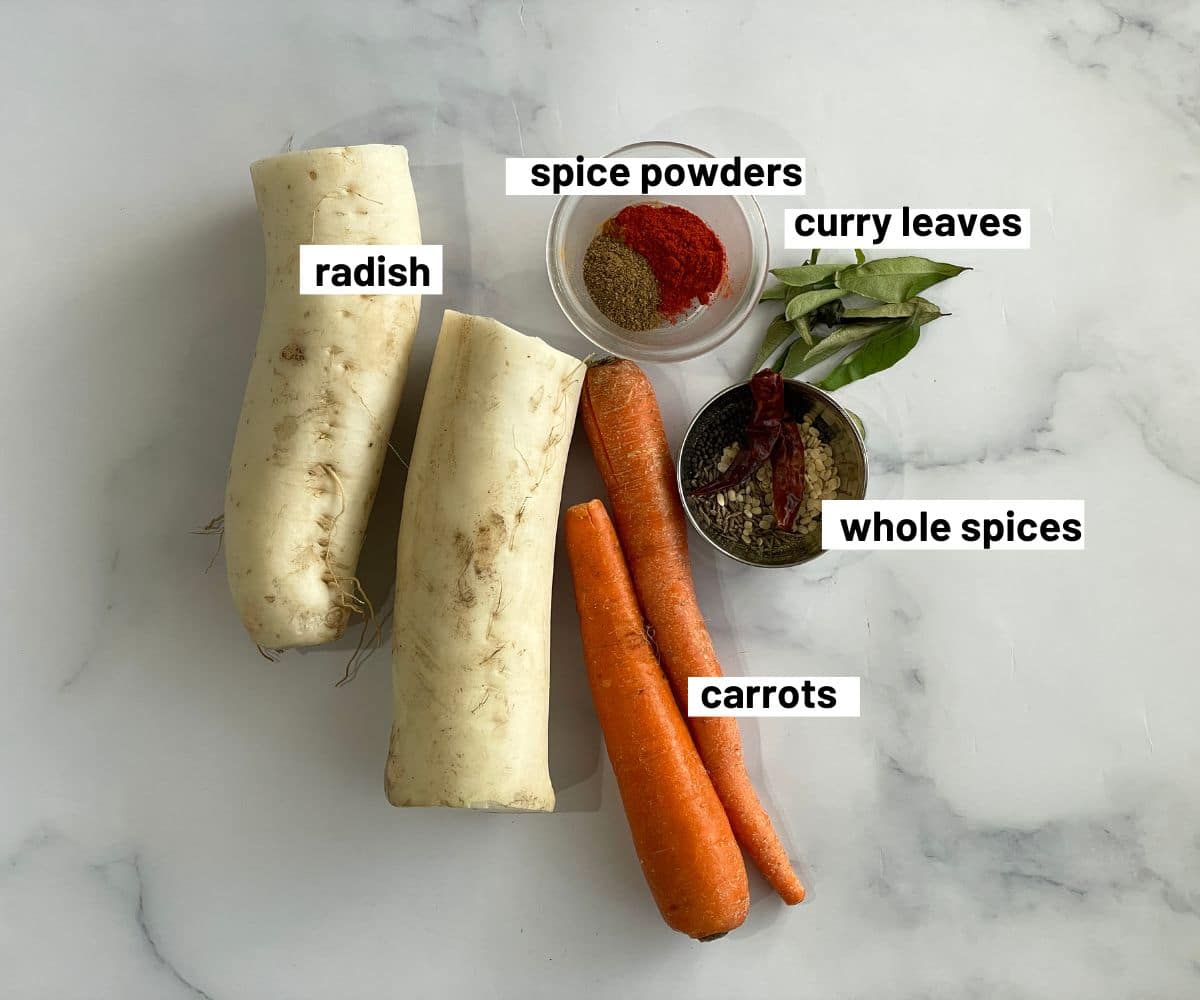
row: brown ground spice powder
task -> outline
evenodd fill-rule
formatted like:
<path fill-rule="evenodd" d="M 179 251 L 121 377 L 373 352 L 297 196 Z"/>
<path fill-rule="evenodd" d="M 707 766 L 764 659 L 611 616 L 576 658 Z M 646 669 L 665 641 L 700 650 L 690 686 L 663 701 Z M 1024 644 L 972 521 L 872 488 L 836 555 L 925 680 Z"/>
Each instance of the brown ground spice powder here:
<path fill-rule="evenodd" d="M 595 237 L 588 247 L 583 260 L 583 276 L 585 285 L 594 303 L 607 318 L 625 330 L 644 331 L 664 325 L 665 319 L 660 311 L 660 292 L 658 282 L 646 258 L 617 239 L 602 234 Z"/>

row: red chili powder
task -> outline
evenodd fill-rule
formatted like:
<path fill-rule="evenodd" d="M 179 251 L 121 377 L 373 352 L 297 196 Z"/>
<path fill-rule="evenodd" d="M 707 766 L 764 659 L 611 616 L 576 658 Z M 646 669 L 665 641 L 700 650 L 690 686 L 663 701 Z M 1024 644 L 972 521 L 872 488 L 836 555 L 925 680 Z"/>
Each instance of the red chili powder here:
<path fill-rule="evenodd" d="M 688 308 L 694 299 L 707 304 L 724 279 L 727 265 L 726 252 L 719 238 L 698 216 L 678 206 L 637 204 L 626 207 L 611 220 L 616 233 L 624 243 L 647 260 L 660 286 L 660 311 L 668 317 L 675 316 Z"/>

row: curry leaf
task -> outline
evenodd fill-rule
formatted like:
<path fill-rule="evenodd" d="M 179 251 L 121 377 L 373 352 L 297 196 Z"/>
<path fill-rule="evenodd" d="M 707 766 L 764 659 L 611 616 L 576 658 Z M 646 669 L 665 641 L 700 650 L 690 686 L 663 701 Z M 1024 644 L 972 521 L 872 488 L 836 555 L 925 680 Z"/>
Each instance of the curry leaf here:
<path fill-rule="evenodd" d="M 889 303 L 901 303 L 917 295 L 926 288 L 969 269 L 950 264 L 937 262 L 918 257 L 897 257 L 876 259 L 845 268 L 836 275 L 836 282 L 839 288 Z"/>
<path fill-rule="evenodd" d="M 792 325 L 804 344 L 809 347 L 813 346 L 815 342 L 812 333 L 810 325 L 806 316 L 799 316 L 793 321 Z"/>
<path fill-rule="evenodd" d="M 778 369 L 785 378 L 793 378 L 810 368 L 815 362 L 806 364 L 805 357 L 810 348 L 803 341 L 797 340 L 785 354 L 782 366 Z"/>
<path fill-rule="evenodd" d="M 881 303 L 877 305 L 851 309 L 844 309 L 841 315 L 842 321 L 856 321 L 895 318 L 906 318 L 915 315 L 921 316 L 923 325 L 943 315 L 935 304 L 921 297 L 915 297 L 899 303 Z"/>
<path fill-rule="evenodd" d="M 860 249 L 855 249 L 854 251 L 856 260 L 856 264 L 863 264 L 866 260 L 866 256 L 864 252 Z"/>
<path fill-rule="evenodd" d="M 820 252 L 821 252 L 819 248 L 815 248 L 811 250 L 808 265 L 815 265 L 818 260 Z"/>
<path fill-rule="evenodd" d="M 894 325 L 895 321 L 872 324 L 858 324 L 839 328 L 813 345 L 806 345 L 801 341 L 796 341 L 788 352 L 782 370 L 787 377 L 792 377 L 813 367 L 845 348 L 860 343 L 877 333 Z"/>
<path fill-rule="evenodd" d="M 870 323 L 849 324 L 839 327 L 808 350 L 804 358 L 807 367 L 811 367 L 830 357 L 846 347 L 857 344 L 874 336 L 892 330 L 906 321 L 889 320 Z"/>
<path fill-rule="evenodd" d="M 817 383 L 818 387 L 830 391 L 889 368 L 906 356 L 916 346 L 920 336 L 920 322 L 915 316 L 896 324 L 894 328 L 877 333 L 863 345 L 845 358 L 821 381 Z"/>
<path fill-rule="evenodd" d="M 799 288 L 809 288 L 834 278 L 838 271 L 851 265 L 820 264 L 814 265 L 805 265 L 793 267 L 784 267 L 772 269 L 771 273 L 786 285 Z"/>
<path fill-rule="evenodd" d="M 787 318 L 793 321 L 798 318 L 829 302 L 840 298 L 847 294 L 846 290 L 838 288 L 820 289 L 804 290 L 790 298 L 787 303 L 786 312 Z"/>
<path fill-rule="evenodd" d="M 783 300 L 786 295 L 788 287 L 784 284 L 779 284 L 767 289 L 760 295 L 759 303 L 774 300 Z"/>
<path fill-rule="evenodd" d="M 796 332 L 791 322 L 787 320 L 785 316 L 781 314 L 773 320 L 768 327 L 762 343 L 758 351 L 751 371 L 751 375 L 763 368 L 767 362 Z"/>
<path fill-rule="evenodd" d="M 855 425 L 860 435 L 865 441 L 867 437 L 867 433 L 865 425 L 861 418 L 858 414 L 843 405 L 843 409 Z"/>

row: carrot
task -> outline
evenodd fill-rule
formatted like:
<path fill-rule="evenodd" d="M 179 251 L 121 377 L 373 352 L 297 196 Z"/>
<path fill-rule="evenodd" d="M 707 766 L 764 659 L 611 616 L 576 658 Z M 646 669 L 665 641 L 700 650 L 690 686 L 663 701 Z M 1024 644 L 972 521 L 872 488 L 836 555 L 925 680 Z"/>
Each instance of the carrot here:
<path fill-rule="evenodd" d="M 697 601 L 688 551 L 684 512 L 675 485 L 674 466 L 653 389 L 643 372 L 633 362 L 610 360 L 588 368 L 580 404 L 583 424 L 609 494 L 618 533 L 643 613 L 653 630 L 659 656 L 682 710 L 686 712 L 688 676 L 721 676 L 721 669 Z M 765 879 L 789 905 L 803 901 L 805 891 L 777 834 L 750 781 L 744 762 L 738 725 L 734 718 L 689 718 L 688 722 L 697 748 L 730 821 L 733 832 Z"/>
<path fill-rule="evenodd" d="M 748 913 L 749 895 L 746 869 L 728 820 L 701 761 L 646 635 L 643 620 L 618 540 L 602 502 L 595 500 L 569 508 L 565 516 L 566 547 L 573 577 L 584 652 L 593 699 L 643 873 L 664 920 L 672 928 L 699 940 L 712 940 L 741 925 Z"/>

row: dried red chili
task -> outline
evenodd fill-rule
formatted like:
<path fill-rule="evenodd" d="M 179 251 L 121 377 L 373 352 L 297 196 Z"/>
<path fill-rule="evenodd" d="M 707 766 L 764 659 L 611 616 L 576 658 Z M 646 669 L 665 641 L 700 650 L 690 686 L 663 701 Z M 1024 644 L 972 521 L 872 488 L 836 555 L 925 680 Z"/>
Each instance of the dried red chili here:
<path fill-rule="evenodd" d="M 744 434 L 744 441 L 729 468 L 713 482 L 693 491 L 691 495 L 701 498 L 740 486 L 764 462 L 770 458 L 779 438 L 785 407 L 783 378 L 777 371 L 765 369 L 753 376 L 750 382 L 753 404 L 752 416 Z"/>
<path fill-rule="evenodd" d="M 805 489 L 805 450 L 800 426 L 793 420 L 789 418 L 783 421 L 771 455 L 773 474 L 772 488 L 774 517 L 781 530 L 789 531 L 793 529 L 801 508 Z"/>
<path fill-rule="evenodd" d="M 661 296 L 659 309 L 667 317 L 675 316 L 687 309 L 695 299 L 706 305 L 724 280 L 727 264 L 725 248 L 712 229 L 693 213 L 674 205 L 635 204 L 625 208 L 610 221 L 611 230 L 631 249 L 642 255 L 648 262 L 659 284 Z"/>

